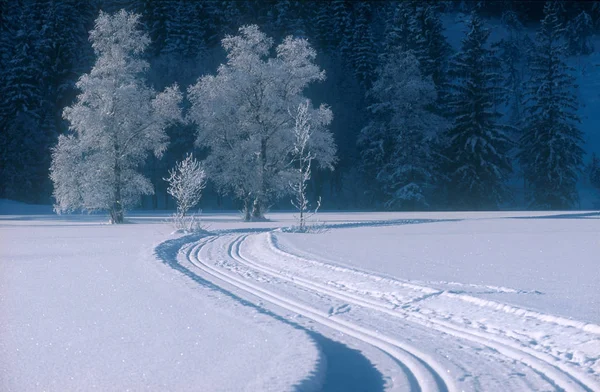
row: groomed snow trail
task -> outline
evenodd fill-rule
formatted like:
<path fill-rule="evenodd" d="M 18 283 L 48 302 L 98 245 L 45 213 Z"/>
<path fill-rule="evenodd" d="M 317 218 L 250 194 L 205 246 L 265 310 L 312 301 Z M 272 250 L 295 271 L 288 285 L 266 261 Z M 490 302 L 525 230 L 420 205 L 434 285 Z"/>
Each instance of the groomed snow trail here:
<path fill-rule="evenodd" d="M 224 282 L 250 295 L 307 318 L 379 349 L 402 363 L 408 378 L 416 380 L 415 390 L 428 391 L 491 390 L 525 390 L 598 391 L 600 387 L 595 367 L 598 362 L 585 356 L 584 361 L 568 360 L 556 353 L 565 353 L 555 336 L 564 333 L 579 343 L 600 344 L 599 326 L 569 320 L 482 300 L 462 294 L 396 280 L 291 253 L 279 247 L 274 233 L 228 234 L 207 237 L 183 249 L 189 262 L 216 284 Z M 540 344 L 530 341 L 538 330 L 544 331 L 544 336 L 539 336 Z M 524 318 L 528 321 L 518 324 L 520 329 L 512 328 L 512 322 Z"/>
<path fill-rule="evenodd" d="M 453 382 L 446 375 L 445 371 L 432 359 L 426 354 L 409 345 L 384 335 L 373 329 L 363 327 L 334 316 L 304 303 L 259 286 L 246 279 L 239 277 L 225 269 L 217 268 L 200 256 L 200 252 L 203 247 L 211 245 L 217 238 L 213 238 L 200 242 L 190 249 L 188 257 L 191 262 L 207 274 L 264 300 L 272 303 L 280 307 L 308 318 L 339 332 L 346 334 L 382 350 L 403 364 L 410 373 L 409 378 L 415 378 L 421 391 L 444 391 L 453 392 L 458 391 Z M 229 256 L 236 257 L 231 252 Z"/>

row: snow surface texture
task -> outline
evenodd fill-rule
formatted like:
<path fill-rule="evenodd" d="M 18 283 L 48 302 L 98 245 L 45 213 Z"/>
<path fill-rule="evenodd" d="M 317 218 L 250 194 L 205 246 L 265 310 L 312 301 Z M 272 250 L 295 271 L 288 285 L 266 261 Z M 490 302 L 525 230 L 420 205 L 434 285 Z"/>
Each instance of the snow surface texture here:
<path fill-rule="evenodd" d="M 152 222 L 115 226 L 105 224 L 106 217 L 83 216 L 60 219 L 50 215 L 45 217 L 25 216 L 0 216 L 0 391 L 90 391 L 283 391 L 310 384 L 317 378 L 320 355 L 315 340 L 299 329 L 276 320 L 257 309 L 242 304 L 228 295 L 192 281 L 159 261 L 153 253 L 153 246 L 168 237 L 173 228 L 161 222 L 163 218 L 147 219 Z M 142 216 L 132 222 L 145 222 Z"/>
<path fill-rule="evenodd" d="M 17 390 L 129 389 L 140 390 L 192 390 L 452 391 L 600 391 L 600 359 L 599 270 L 595 256 L 600 248 L 600 215 L 596 213 L 502 213 L 322 213 L 320 219 L 330 231 L 319 235 L 287 233 L 273 229 L 294 224 L 292 214 L 270 214 L 270 222 L 240 223 L 238 214 L 204 214 L 203 220 L 213 234 L 171 238 L 151 248 L 170 233 L 163 217 L 137 214 L 131 218 L 135 225 L 112 226 L 99 224 L 96 217 L 1 217 L 0 344 L 0 385 Z"/>

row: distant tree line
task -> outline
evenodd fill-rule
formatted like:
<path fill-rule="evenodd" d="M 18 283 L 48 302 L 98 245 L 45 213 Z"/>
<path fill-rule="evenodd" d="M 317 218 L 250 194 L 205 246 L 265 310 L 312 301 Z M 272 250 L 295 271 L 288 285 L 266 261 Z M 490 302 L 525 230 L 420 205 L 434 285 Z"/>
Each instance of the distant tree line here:
<path fill-rule="evenodd" d="M 50 203 L 53 187 L 48 176 L 52 149 L 73 123 L 64 109 L 74 104 L 83 87 L 75 83 L 92 69 L 96 59 L 88 37 L 100 10 L 110 13 L 123 9 L 142 15 L 140 21 L 150 40 L 142 59 L 149 65 L 145 75 L 148 86 L 160 92 L 175 83 L 185 89 L 198 83 L 200 76 L 216 74 L 218 65 L 227 62 L 220 42 L 227 35 L 236 35 L 241 26 L 255 24 L 277 43 L 289 35 L 307 39 L 316 52 L 315 62 L 328 75 L 323 82 L 308 86 L 305 93 L 314 103 L 327 102 L 334 117 L 329 126 L 337 146 L 337 160 L 334 171 L 314 169 L 307 189 L 311 200 L 326 194 L 324 208 L 457 209 L 483 209 L 516 206 L 508 184 L 509 179 L 522 178 L 527 192 L 528 208 L 569 208 L 577 204 L 576 184 L 583 172 L 583 140 L 577 115 L 578 102 L 572 74 L 566 63 L 567 56 L 591 54 L 595 49 L 590 38 L 599 31 L 600 9 L 597 2 L 479 1 L 279 1 L 89 0 L 0 0 L 0 197 L 32 202 Z M 171 143 L 160 155 L 149 154 L 135 163 L 155 192 L 146 199 L 146 208 L 173 207 L 164 179 L 173 166 L 192 151 L 201 159 L 208 158 L 211 146 L 197 142 L 196 122 L 176 122 L 164 130 Z M 465 34 L 456 52 L 448 43 L 441 19 L 447 14 L 461 12 L 465 14 Z M 497 16 L 508 34 L 499 42 L 490 42 L 486 19 Z M 204 200 L 215 194 L 215 207 L 228 198 L 224 186 L 209 178 Z M 184 98 L 181 107 L 184 117 L 193 109 L 194 102 Z M 537 28 L 536 36 L 526 34 L 526 28 Z"/>

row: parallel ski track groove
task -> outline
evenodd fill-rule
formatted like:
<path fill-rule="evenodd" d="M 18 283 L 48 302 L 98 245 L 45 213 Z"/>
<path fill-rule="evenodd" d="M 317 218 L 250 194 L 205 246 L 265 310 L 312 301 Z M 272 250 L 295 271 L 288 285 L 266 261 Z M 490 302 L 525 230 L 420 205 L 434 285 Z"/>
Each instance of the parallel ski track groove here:
<path fill-rule="evenodd" d="M 374 331 L 341 319 L 304 304 L 282 296 L 219 268 L 213 266 L 201 259 L 200 252 L 203 247 L 213 242 L 220 237 L 216 236 L 198 242 L 186 251 L 187 260 L 208 275 L 234 286 L 257 297 L 305 317 L 378 348 L 402 363 L 405 371 L 409 371 L 411 375 L 418 383 L 417 390 L 425 392 L 459 392 L 453 381 L 449 379 L 445 372 L 430 357 L 403 343 Z M 235 260 L 232 251 L 234 243 L 232 242 L 229 247 L 229 256 Z M 242 235 L 237 237 L 236 243 L 247 237 Z"/>
<path fill-rule="evenodd" d="M 289 277 L 274 269 L 267 266 L 257 264 L 240 255 L 240 245 L 249 236 L 247 235 L 239 238 L 236 245 L 237 261 L 249 267 L 270 275 L 345 301 L 417 323 L 429 328 L 494 349 L 504 356 L 520 362 L 531 368 L 539 374 L 543 375 L 556 387 L 567 392 L 585 391 L 589 392 L 600 391 L 600 385 L 596 381 L 564 364 L 559 364 L 550 356 L 526 347 L 520 346 L 507 340 L 488 333 L 470 330 L 444 321 L 426 317 L 415 312 L 406 311 L 391 304 L 387 306 L 376 300 L 372 300 L 325 285 L 298 277 Z M 304 257 L 288 253 L 278 248 L 270 241 L 271 249 L 288 257 L 304 259 Z M 326 264 L 320 260 L 319 264 Z"/>

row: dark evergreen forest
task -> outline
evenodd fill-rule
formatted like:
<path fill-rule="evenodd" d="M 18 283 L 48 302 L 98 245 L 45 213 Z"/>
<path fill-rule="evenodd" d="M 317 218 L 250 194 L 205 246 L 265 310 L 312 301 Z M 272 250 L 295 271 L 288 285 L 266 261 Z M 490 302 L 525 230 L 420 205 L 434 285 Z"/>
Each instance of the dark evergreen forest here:
<path fill-rule="evenodd" d="M 0 0 L 0 197 L 32 203 L 52 203 L 52 184 L 48 177 L 52 150 L 61 134 L 68 132 L 68 124 L 62 117 L 63 109 L 75 102 L 77 79 L 92 68 L 95 58 L 87 35 L 100 11 L 111 13 L 124 9 L 140 14 L 143 27 L 153 41 L 145 58 L 150 64 L 148 82 L 159 90 L 176 83 L 184 90 L 204 74 L 213 74 L 226 57 L 220 41 L 227 35 L 235 35 L 241 25 L 255 24 L 278 43 L 288 35 L 306 38 L 318 53 L 316 62 L 326 73 L 328 79 L 311 87 L 307 94 L 315 103 L 329 103 L 334 116 L 331 127 L 338 150 L 335 171 L 314 169 L 308 191 L 312 201 L 322 196 L 324 209 L 487 209 L 510 208 L 564 209 L 578 207 L 577 183 L 585 176 L 600 188 L 598 159 L 586 157 L 577 109 L 580 104 L 568 58 L 593 54 L 593 38 L 600 30 L 600 3 L 588 1 L 371 1 L 322 0 L 318 1 L 64 0 Z M 169 127 L 170 146 L 161 160 L 150 156 L 143 169 L 154 185 L 155 195 L 142 199 L 143 208 L 174 208 L 163 179 L 175 164 L 191 151 L 201 158 L 209 152 L 194 147 L 196 129 L 190 124 Z M 459 47 L 451 46 L 444 28 L 444 16 L 464 13 L 464 33 Z M 209 183 L 201 206 L 205 208 L 240 208 L 229 196 L 218 195 Z M 490 40 L 489 20 L 500 21 L 506 33 L 500 42 Z M 271 208 L 290 208 L 289 200 L 283 199 Z"/>

